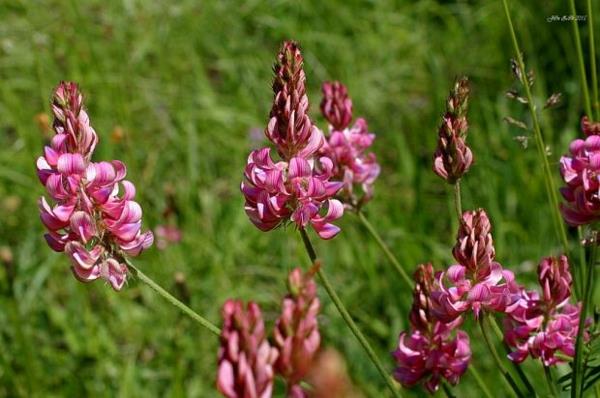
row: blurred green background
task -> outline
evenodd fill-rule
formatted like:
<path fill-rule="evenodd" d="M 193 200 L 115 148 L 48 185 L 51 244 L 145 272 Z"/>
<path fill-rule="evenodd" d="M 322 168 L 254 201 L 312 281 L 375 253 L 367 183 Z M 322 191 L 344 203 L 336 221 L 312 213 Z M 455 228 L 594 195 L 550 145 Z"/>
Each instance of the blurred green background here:
<path fill-rule="evenodd" d="M 532 139 L 526 149 L 516 137 L 529 134 L 502 121 L 506 115 L 529 122 L 525 107 L 505 97 L 505 91 L 515 86 L 509 64 L 513 52 L 500 1 L 245 1 L 200 1 L 154 2 L 138 0 L 108 1 L 0 1 L 0 247 L 0 396 L 28 396 L 215 397 L 217 340 L 133 278 L 119 294 L 101 282 L 84 285 L 72 278 L 67 258 L 46 247 L 36 203 L 43 190 L 35 174 L 34 163 L 49 135 L 46 124 L 52 90 L 61 79 L 79 81 L 93 125 L 101 138 L 95 159 L 122 159 L 128 166 L 129 178 L 136 183 L 146 229 L 167 223 L 162 215 L 168 207 L 176 212 L 170 220 L 183 230 L 183 241 L 160 252 L 154 247 L 134 261 L 141 269 L 213 322 L 220 323 L 219 310 L 224 299 L 233 297 L 260 302 L 270 329 L 285 290 L 284 278 L 291 267 L 309 264 L 298 235 L 291 227 L 262 234 L 246 219 L 239 187 L 248 152 L 259 145 L 251 132 L 265 127 L 271 103 L 271 65 L 282 40 L 292 38 L 302 45 L 313 119 L 326 128 L 318 111 L 321 82 L 336 79 L 348 84 L 356 116 L 365 116 L 377 137 L 374 149 L 382 166 L 374 200 L 366 208 L 368 216 L 405 267 L 412 271 L 418 263 L 432 261 L 437 269 L 450 264 L 455 225 L 450 189 L 431 171 L 431 158 L 447 93 L 456 75 L 467 74 L 472 82 L 469 139 L 477 160 L 463 183 L 464 208 L 486 207 L 492 219 L 498 260 L 534 286 L 537 259 L 561 250 L 552 225 L 540 164 Z M 390 370 L 398 333 L 406 327 L 411 294 L 354 215 L 348 213 L 340 223 L 344 231 L 331 242 L 317 242 L 317 248 L 332 281 L 358 323 Z M 582 106 L 570 22 L 546 22 L 551 15 L 569 15 L 566 4 L 536 0 L 510 3 L 526 61 L 536 74 L 535 94 L 540 104 L 555 90 L 564 93 L 560 107 L 542 113 L 542 126 L 558 181 L 558 159 L 577 132 Z M 356 388 L 368 397 L 386 397 L 385 386 L 324 292 L 320 291 L 323 344 L 342 352 Z M 480 333 L 467 322 L 473 344 L 473 360 L 499 397 L 507 390 L 480 343 Z M 458 397 L 481 395 L 471 373 L 467 373 L 455 391 Z M 541 376 L 540 364 L 528 361 L 524 367 Z M 541 391 L 546 391 L 541 377 L 534 378 Z M 581 23 L 583 41 L 587 39 L 586 23 Z"/>

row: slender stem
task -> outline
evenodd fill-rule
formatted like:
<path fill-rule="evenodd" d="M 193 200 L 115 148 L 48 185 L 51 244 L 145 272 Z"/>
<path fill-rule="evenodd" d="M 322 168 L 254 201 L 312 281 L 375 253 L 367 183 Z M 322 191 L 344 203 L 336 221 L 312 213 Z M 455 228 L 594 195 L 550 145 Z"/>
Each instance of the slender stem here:
<path fill-rule="evenodd" d="M 546 153 L 546 148 L 541 131 L 537 113 L 530 87 L 521 51 L 519 46 L 507 3 L 507 0 L 502 0 L 506 17 L 510 32 L 516 57 L 521 74 L 521 82 L 524 87 L 533 124 L 535 140 L 540 158 L 542 159 L 547 191 L 548 196 L 554 217 L 554 221 L 559 240 L 561 241 L 564 248 L 566 254 L 569 248 L 565 225 L 563 223 L 559 208 L 559 203 L 556 186 L 552 176 L 552 171 Z"/>
<path fill-rule="evenodd" d="M 442 382 L 442 387 L 447 398 L 456 398 L 456 396 L 452 393 L 451 389 L 447 384 L 446 382 Z"/>
<path fill-rule="evenodd" d="M 592 112 L 590 98 L 589 94 L 586 74 L 584 61 L 580 37 L 578 22 L 575 18 L 577 14 L 576 15 L 575 0 L 569 0 L 570 10 L 572 18 L 572 24 L 573 32 L 575 39 L 575 45 L 577 53 L 579 66 L 580 80 L 582 88 L 582 92 L 584 97 L 584 104 L 586 113 L 589 117 L 593 117 Z"/>
<path fill-rule="evenodd" d="M 545 377 L 550 390 L 550 395 L 553 397 L 557 398 L 560 396 L 557 389 L 552 375 L 551 370 L 548 366 L 543 366 L 544 370 Z"/>
<path fill-rule="evenodd" d="M 471 372 L 480 388 L 484 394 L 487 398 L 493 398 L 493 396 L 490 391 L 485 382 L 477 370 L 471 363 L 468 369 Z"/>
<path fill-rule="evenodd" d="M 533 386 L 524 372 L 521 366 L 513 361 L 509 361 L 511 365 L 516 372 L 520 379 L 526 387 L 528 391 L 529 396 L 536 396 L 535 390 Z M 495 318 L 490 315 L 488 319 L 497 337 L 503 344 L 504 349 L 507 354 L 510 354 L 511 350 L 504 340 L 504 337 L 502 331 L 497 323 Z"/>
<path fill-rule="evenodd" d="M 403 280 L 406 284 L 408 288 L 412 289 L 413 285 L 413 282 L 398 260 L 378 233 L 373 226 L 368 220 L 362 211 L 358 210 L 357 214 L 362 223 L 372 236 L 378 244 L 389 260 L 395 269 L 400 275 Z"/>
<path fill-rule="evenodd" d="M 575 347 L 575 355 L 573 363 L 571 397 L 576 398 L 582 396 L 583 392 L 582 384 L 583 380 L 583 369 L 582 362 L 583 350 L 582 352 L 585 319 L 588 308 L 588 302 L 590 298 L 590 291 L 593 284 L 592 280 L 596 259 L 598 240 L 596 233 L 594 233 L 593 240 L 590 251 L 589 262 L 587 269 L 587 274 L 584 283 L 584 290 L 578 327 L 578 332 Z"/>
<path fill-rule="evenodd" d="M 455 207 L 459 222 L 459 224 L 462 218 L 462 202 L 461 195 L 460 180 L 457 180 L 454 185 L 454 189 Z"/>
<path fill-rule="evenodd" d="M 317 273 L 325 289 L 345 322 L 356 338 L 362 346 L 368 356 L 384 379 L 393 396 L 397 398 L 401 396 L 399 392 L 379 359 L 362 333 L 354 322 L 346 308 L 332 286 L 322 267 L 319 267 Z M 318 259 L 314 248 L 305 230 L 301 227 L 300 232 L 305 247 L 310 259 L 313 263 Z"/>
<path fill-rule="evenodd" d="M 169 302 L 178 308 L 184 313 L 207 329 L 215 335 L 219 336 L 221 332 L 219 328 L 212 323 L 201 316 L 176 298 L 160 286 L 130 262 L 126 260 L 128 267 L 133 270 L 135 275 L 143 282 Z"/>
<path fill-rule="evenodd" d="M 600 121 L 600 105 L 598 101 L 598 82 L 596 64 L 596 56 L 594 36 L 594 28 L 593 15 L 592 2 L 591 0 L 587 0 L 587 18 L 588 22 L 589 42 L 590 64 L 591 73 L 592 77 L 592 93 L 593 97 L 592 110 L 596 112 L 596 121 Z M 592 115 L 588 116 L 592 118 Z"/>
<path fill-rule="evenodd" d="M 488 315 L 484 313 L 480 316 L 479 322 L 480 328 L 485 342 L 487 347 L 491 354 L 497 366 L 501 373 L 507 381 L 519 398 L 520 397 L 524 397 L 517 385 L 515 381 L 511 375 L 504 366 L 496 350 L 489 337 L 486 325 L 485 324 L 485 317 Z"/>
<path fill-rule="evenodd" d="M 579 248 L 579 265 L 576 270 L 577 274 L 575 280 L 576 295 L 577 299 L 582 298 L 585 283 L 584 276 L 585 278 L 586 260 L 585 246 L 580 242 L 583 242 L 584 238 L 584 234 L 583 227 L 579 226 L 577 229 L 578 235 L 578 240 L 580 243 L 578 246 Z"/>

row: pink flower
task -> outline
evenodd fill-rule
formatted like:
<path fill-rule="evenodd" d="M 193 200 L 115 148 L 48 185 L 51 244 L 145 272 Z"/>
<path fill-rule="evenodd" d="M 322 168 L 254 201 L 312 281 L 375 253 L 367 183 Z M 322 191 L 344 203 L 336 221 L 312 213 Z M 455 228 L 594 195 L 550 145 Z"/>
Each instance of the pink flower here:
<path fill-rule="evenodd" d="M 600 171 L 600 137 L 598 124 L 592 124 L 584 117 L 582 121 L 582 129 L 587 136 L 585 140 L 577 139 L 570 144 L 570 155 L 560 157 L 560 171 L 566 185 L 560 191 L 566 203 L 561 204 L 561 211 L 564 219 L 569 225 L 576 226 L 592 223 L 600 218 L 600 198 L 598 192 L 600 188 L 600 181 L 598 176 Z"/>
<path fill-rule="evenodd" d="M 394 377 L 405 387 L 410 388 L 421 382 L 430 393 L 436 392 L 443 377 L 452 385 L 456 385 L 467 369 L 471 356 L 469 336 L 463 331 L 459 330 L 453 339 L 449 332 L 442 323 L 438 322 L 431 335 L 418 330 L 408 333 L 404 332 L 400 334 L 398 348 L 393 354 L 397 366 L 394 372 Z"/>
<path fill-rule="evenodd" d="M 361 118 L 355 122 L 354 126 L 340 131 L 332 129 L 330 135 L 321 149 L 320 153 L 333 161 L 333 180 L 343 181 L 343 189 L 339 195 L 347 206 L 357 208 L 369 201 L 373 195 L 373 185 L 380 172 L 380 167 L 377 162 L 375 154 L 371 152 L 367 153 L 367 149 L 372 145 L 375 135 L 369 132 L 366 121 Z M 363 195 L 359 198 L 354 191 L 354 186 L 361 186 Z"/>
<path fill-rule="evenodd" d="M 167 246 L 180 242 L 182 237 L 182 234 L 180 229 L 173 225 L 157 225 L 154 230 L 154 234 L 156 238 L 156 246 L 159 250 L 163 250 L 167 248 Z"/>
<path fill-rule="evenodd" d="M 400 333 L 398 348 L 393 354 L 398 365 L 393 376 L 404 386 L 410 388 L 423 381 L 426 389 L 432 393 L 437 390 L 442 377 L 446 379 L 453 385 L 457 384 L 460 378 L 467 368 L 471 355 L 469 339 L 466 333 L 458 330 L 453 338 L 453 331 L 460 326 L 462 319 L 459 315 L 448 322 L 440 321 L 435 319 L 430 294 L 436 287 L 432 264 L 421 264 L 417 269 L 414 276 L 416 283 L 413 293 L 413 302 L 410 315 L 411 332 L 404 332 Z"/>
<path fill-rule="evenodd" d="M 463 213 L 460 224 L 455 245 L 453 249 L 453 254 L 456 260 L 463 265 L 471 272 L 476 272 L 479 268 L 484 269 L 490 266 L 495 257 L 495 250 L 491 233 L 491 224 L 486 212 L 482 208 L 474 211 L 467 211 Z"/>
<path fill-rule="evenodd" d="M 322 88 L 323 98 L 320 105 L 321 112 L 335 131 L 341 131 L 348 127 L 352 119 L 352 100 L 349 98 L 347 88 L 341 83 L 337 81 L 333 82 L 327 82 L 323 83 Z"/>
<path fill-rule="evenodd" d="M 308 102 L 305 91 L 305 76 L 302 67 L 302 57 L 296 42 L 285 42 L 278 56 L 278 61 L 274 68 L 276 75 L 273 84 L 275 96 L 269 124 L 266 131 L 266 135 L 276 147 L 283 160 L 276 162 L 271 158 L 269 147 L 253 151 L 248 158 L 241 189 L 245 197 L 245 210 L 251 221 L 262 231 L 269 231 L 289 221 L 294 222 L 298 228 L 304 228 L 310 224 L 322 239 L 331 239 L 341 230 L 331 222 L 343 216 L 343 205 L 332 197 L 343 187 L 341 182 L 331 182 L 333 164 L 329 158 L 323 156 L 315 157 L 324 142 L 323 133 L 313 125 L 307 114 Z"/>
<path fill-rule="evenodd" d="M 320 307 L 320 302 L 317 296 L 317 289 L 311 272 L 303 273 L 300 268 L 295 268 L 290 273 L 288 279 L 289 294 L 285 297 L 282 303 L 282 312 L 276 323 L 274 331 L 274 340 L 279 352 L 279 356 L 275 365 L 276 372 L 285 378 L 288 386 L 288 395 L 292 397 L 302 397 L 303 392 L 299 384 L 309 371 L 315 355 L 320 345 L 320 336 L 317 317 Z"/>
<path fill-rule="evenodd" d="M 87 282 L 102 278 L 109 282 L 115 290 L 120 290 L 126 280 L 127 268 L 125 264 L 125 255 L 136 256 L 153 243 L 152 232 L 141 233 L 142 209 L 134 200 L 135 186 L 125 179 L 127 167 L 120 161 L 94 163 L 90 160 L 97 141 L 97 137 L 83 108 L 82 97 L 76 84 L 63 82 L 56 89 L 52 106 L 55 117 L 53 126 L 56 134 L 44 151 L 44 156 L 38 158 L 36 165 L 39 178 L 55 204 L 51 205 L 43 196 L 39 202 L 41 221 L 47 229 L 46 240 L 53 250 L 66 253 L 71 259 L 73 273 L 78 280 Z"/>
<path fill-rule="evenodd" d="M 218 356 L 217 390 L 228 398 L 270 398 L 272 394 L 274 371 L 273 366 L 278 355 L 276 348 L 271 347 L 265 337 L 264 324 L 259 306 L 252 302 L 248 303 L 245 309 L 242 301 L 232 300 L 227 300 L 222 308 L 223 324 L 220 340 L 221 344 Z"/>
<path fill-rule="evenodd" d="M 566 256 L 555 258 L 551 257 L 543 258 L 538 266 L 538 278 L 543 292 L 541 297 L 536 291 L 528 292 L 522 289 L 516 301 L 506 308 L 507 316 L 504 321 L 505 335 L 505 341 L 513 350 L 509 356 L 512 361 L 519 363 L 523 361 L 530 355 L 534 358 L 540 358 L 545 365 L 549 366 L 565 362 L 564 357 L 573 357 L 575 349 L 575 344 L 578 332 L 580 312 L 580 305 L 573 305 L 568 303 L 572 281 Z"/>
<path fill-rule="evenodd" d="M 438 145 L 434 157 L 433 169 L 436 174 L 447 181 L 452 184 L 459 180 L 469 169 L 473 161 L 473 156 L 471 150 L 465 143 L 468 126 L 466 115 L 469 92 L 470 91 L 468 79 L 463 77 L 457 80 L 453 89 L 448 97 L 446 111 L 439 129 Z"/>

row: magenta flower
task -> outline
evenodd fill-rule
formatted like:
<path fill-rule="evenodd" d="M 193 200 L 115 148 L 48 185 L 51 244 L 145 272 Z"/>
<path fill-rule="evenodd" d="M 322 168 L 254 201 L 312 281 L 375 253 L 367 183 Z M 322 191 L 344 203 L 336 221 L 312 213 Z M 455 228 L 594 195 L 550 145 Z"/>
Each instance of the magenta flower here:
<path fill-rule="evenodd" d="M 284 377 L 288 386 L 288 397 L 302 397 L 307 396 L 299 384 L 308 373 L 316 353 L 320 345 L 320 336 L 317 317 L 320 307 L 320 302 L 317 296 L 317 289 L 311 272 L 303 274 L 300 268 L 296 268 L 290 272 L 288 279 L 289 294 L 285 297 L 282 303 L 282 312 L 276 323 L 274 331 L 274 340 L 279 352 L 279 356 L 275 365 L 276 372 Z"/>
<path fill-rule="evenodd" d="M 494 261 L 495 253 L 489 219 L 486 213 L 482 208 L 474 211 L 467 211 L 463 213 L 453 253 L 455 258 L 460 263 L 451 266 L 444 272 L 436 273 L 437 289 L 431 293 L 433 312 L 438 319 L 445 322 L 450 322 L 469 310 L 473 310 L 477 318 L 482 309 L 501 312 L 514 301 L 514 296 L 519 290 L 514 280 L 512 271 L 504 270 L 500 264 Z"/>
<path fill-rule="evenodd" d="M 438 132 L 438 145 L 434 157 L 433 169 L 436 174 L 445 180 L 452 184 L 459 180 L 469 169 L 473 161 L 473 157 L 471 149 L 465 143 L 468 126 L 466 116 L 469 92 L 470 92 L 469 83 L 467 78 L 464 77 L 457 80 L 453 89 L 448 97 L 446 111 Z"/>
<path fill-rule="evenodd" d="M 136 256 L 154 242 L 152 232 L 141 233 L 142 208 L 133 199 L 135 195 L 135 186 L 125 179 L 126 171 L 125 165 L 119 161 L 93 163 L 91 159 L 97 140 L 97 135 L 89 123 L 89 118 L 83 107 L 82 97 L 75 83 L 62 82 L 55 91 L 52 107 L 55 118 L 53 126 L 56 134 L 37 161 L 37 171 L 40 180 L 55 203 L 52 207 L 43 196 L 39 203 L 41 221 L 47 229 L 46 240 L 53 250 L 67 253 L 71 259 L 74 276 L 81 281 L 87 282 L 102 278 L 109 282 L 115 290 L 120 290 L 126 280 L 127 268 L 125 264 L 125 255 Z"/>
<path fill-rule="evenodd" d="M 321 154 L 331 159 L 333 163 L 333 180 L 343 181 L 343 189 L 339 195 L 345 204 L 351 208 L 358 208 L 370 200 L 373 195 L 373 185 L 380 172 L 380 167 L 376 160 L 375 154 L 367 151 L 371 146 L 376 136 L 369 132 L 366 121 L 360 117 L 355 123 L 353 127 L 348 127 L 352 119 L 352 103 L 348 96 L 346 87 L 341 82 L 325 82 L 322 88 L 324 97 L 320 106 L 323 114 L 330 124 L 330 133 L 320 151 Z M 361 186 L 363 194 L 358 198 L 354 191 L 354 186 Z"/>
<path fill-rule="evenodd" d="M 560 190 L 566 203 L 561 204 L 561 211 L 564 219 L 569 225 L 576 226 L 592 223 L 600 218 L 600 198 L 598 194 L 600 187 L 600 181 L 597 176 L 600 170 L 600 123 L 591 124 L 585 116 L 582 120 L 582 129 L 587 138 L 574 140 L 569 147 L 570 155 L 560 157 L 560 171 L 566 186 Z"/>
<path fill-rule="evenodd" d="M 541 297 L 537 292 L 521 290 L 517 300 L 506 308 L 507 316 L 504 321 L 505 333 L 505 341 L 513 350 L 509 356 L 512 361 L 519 363 L 523 361 L 530 355 L 534 358 L 540 358 L 545 365 L 549 366 L 566 362 L 564 357 L 573 357 L 575 352 L 575 344 L 578 332 L 580 312 L 580 305 L 573 305 L 568 303 L 571 290 L 572 279 L 567 258 L 562 256 L 543 258 L 538 267 L 538 278 L 542 291 Z"/>
<path fill-rule="evenodd" d="M 243 302 L 236 300 L 227 300 L 222 308 L 223 324 L 220 340 L 221 344 L 218 356 L 217 390 L 228 398 L 270 398 L 272 394 L 274 371 L 273 366 L 278 355 L 277 349 L 270 346 L 265 337 L 264 323 L 259 305 L 249 301 L 245 309 Z"/>
<path fill-rule="evenodd" d="M 302 57 L 296 44 L 292 42 L 285 42 L 278 56 L 278 61 L 274 68 L 276 76 L 273 85 L 275 96 L 269 124 L 265 134 L 275 145 L 283 161 L 275 162 L 271 157 L 269 148 L 264 148 L 254 151 L 249 155 L 241 188 L 245 198 L 245 210 L 251 221 L 262 231 L 269 231 L 289 221 L 294 222 L 299 229 L 311 225 L 322 239 L 331 239 L 341 230 L 331 223 L 343 215 L 343 204 L 332 197 L 342 188 L 343 183 L 330 181 L 333 174 L 333 165 L 331 159 L 316 155 L 324 142 L 324 137 L 321 131 L 313 125 L 307 114 L 308 102 L 305 91 L 305 76 L 302 67 Z"/>
<path fill-rule="evenodd" d="M 453 338 L 453 331 L 458 328 L 462 321 L 460 317 L 455 318 L 452 322 L 447 323 L 434 319 L 430 295 L 435 286 L 433 267 L 429 264 L 421 264 L 415 273 L 416 284 L 413 293 L 413 303 L 410 315 L 411 331 L 400 333 L 398 347 L 393 356 L 397 365 L 393 376 L 404 386 L 410 388 L 422 382 L 429 392 L 434 393 L 438 388 L 442 377 L 455 386 L 468 367 L 471 356 L 470 344 L 468 336 L 465 332 L 458 330 Z"/>
<path fill-rule="evenodd" d="M 336 82 L 327 82 L 323 83 L 322 88 L 323 97 L 320 106 L 321 111 L 323 115 L 327 120 L 335 131 L 341 131 L 348 127 L 352 119 L 352 101 L 348 95 L 348 92 L 346 86 L 339 82 L 335 81 Z"/>

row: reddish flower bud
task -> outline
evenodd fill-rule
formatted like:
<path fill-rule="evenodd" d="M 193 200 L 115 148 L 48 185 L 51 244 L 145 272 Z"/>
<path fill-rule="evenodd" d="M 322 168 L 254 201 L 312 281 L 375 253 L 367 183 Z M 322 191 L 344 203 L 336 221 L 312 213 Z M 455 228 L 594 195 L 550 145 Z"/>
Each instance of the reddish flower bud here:
<path fill-rule="evenodd" d="M 564 254 L 558 257 L 547 257 L 542 259 L 538 267 L 538 278 L 542 291 L 542 298 L 551 308 L 560 306 L 569 299 L 571 293 L 572 277 L 570 273 L 568 259 Z"/>
<path fill-rule="evenodd" d="M 301 391 L 299 383 L 306 375 L 309 370 L 320 344 L 320 336 L 317 317 L 320 307 L 316 285 L 310 272 L 305 274 L 298 267 L 290 272 L 288 279 L 289 294 L 285 297 L 282 303 L 282 313 L 275 324 L 274 335 L 275 343 L 279 350 L 279 356 L 275 365 L 276 372 L 280 374 L 285 378 L 288 385 L 288 396 L 297 396 Z"/>
<path fill-rule="evenodd" d="M 434 270 L 432 264 L 430 263 L 419 265 L 414 274 L 414 279 L 416 283 L 413 292 L 413 302 L 409 318 L 413 328 L 422 331 L 427 330 L 432 322 L 431 305 L 432 305 L 430 295 L 433 289 L 434 277 Z"/>
<path fill-rule="evenodd" d="M 473 211 L 467 211 L 463 213 L 460 224 L 455 245 L 453 249 L 453 255 L 458 262 L 466 267 L 469 271 L 474 273 L 481 268 L 486 268 L 490 266 L 495 257 L 495 250 L 491 233 L 491 224 L 487 215 L 484 209 L 480 209 Z"/>
<path fill-rule="evenodd" d="M 581 120 L 581 129 L 585 136 L 598 135 L 600 135 L 600 122 L 591 122 L 587 116 L 583 116 Z"/>
<path fill-rule="evenodd" d="M 218 365 L 217 388 L 226 398 L 270 398 L 272 394 L 272 389 L 274 373 L 273 366 L 278 354 L 276 348 L 271 347 L 265 337 L 264 324 L 259 306 L 252 302 L 248 303 L 246 309 L 240 300 L 227 300 L 222 308 L 223 324 L 220 340 L 221 344 L 218 356 Z"/>
<path fill-rule="evenodd" d="M 320 107 L 323 115 L 335 130 L 340 131 L 348 127 L 352 119 L 352 102 L 348 95 L 347 87 L 336 80 L 335 82 L 327 82 L 323 83 L 322 88 L 323 98 Z"/>

